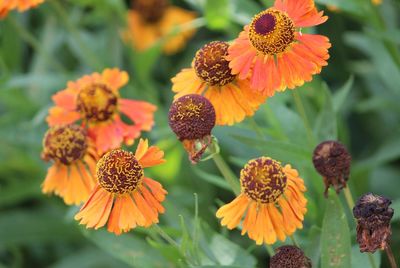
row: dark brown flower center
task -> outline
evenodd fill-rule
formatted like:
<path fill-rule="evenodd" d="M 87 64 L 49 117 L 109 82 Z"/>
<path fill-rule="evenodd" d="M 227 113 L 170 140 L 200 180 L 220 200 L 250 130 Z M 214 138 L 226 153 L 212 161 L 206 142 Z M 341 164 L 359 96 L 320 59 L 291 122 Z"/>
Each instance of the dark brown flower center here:
<path fill-rule="evenodd" d="M 52 160 L 58 162 L 60 162 L 65 165 L 68 165 L 72 163 L 77 160 L 82 159 L 86 152 L 88 146 L 86 132 L 82 127 L 75 125 L 66 125 L 64 126 L 58 126 L 52 127 L 47 131 L 43 140 L 43 147 L 42 158 L 47 161 Z"/>
<path fill-rule="evenodd" d="M 270 263 L 270 268 L 311 268 L 312 266 L 311 260 L 307 257 L 306 257 L 301 249 L 295 246 L 281 246 L 275 250 L 276 254 L 271 258 Z"/>
<path fill-rule="evenodd" d="M 167 0 L 134 0 L 133 3 L 133 9 L 138 11 L 138 12 L 143 19 L 149 23 L 154 23 L 159 21 L 163 16 L 165 11 L 169 5 L 169 1 Z"/>
<path fill-rule="evenodd" d="M 242 190 L 247 196 L 255 201 L 263 203 L 274 203 L 283 194 L 287 184 L 287 178 L 280 163 L 268 157 L 261 157 L 249 161 L 241 171 L 240 175 L 240 179 Z"/>
<path fill-rule="evenodd" d="M 256 15 L 253 19 L 250 25 L 249 32 L 249 38 L 253 46 L 260 52 L 266 55 L 274 55 L 285 51 L 288 46 L 294 41 L 295 35 L 295 28 L 292 20 L 288 17 L 286 13 L 270 8 Z"/>
<path fill-rule="evenodd" d="M 116 113 L 117 107 L 118 95 L 111 90 L 107 85 L 100 83 L 95 83 L 87 86 L 80 91 L 78 95 L 77 102 L 77 106 L 78 110 L 86 120 L 88 120 L 93 123 L 106 121 L 112 117 Z"/>
<path fill-rule="evenodd" d="M 228 49 L 229 45 L 225 42 L 219 41 L 215 41 L 205 45 L 199 50 L 197 52 L 195 57 L 194 68 L 197 75 L 201 79 L 211 85 L 217 85 L 222 86 L 227 84 L 233 81 L 236 76 L 231 74 L 231 70 L 229 67 L 229 61 L 225 59 L 228 54 Z"/>
<path fill-rule="evenodd" d="M 192 140 L 201 139 L 206 136 L 211 134 L 211 130 L 215 125 L 216 117 L 214 108 L 208 99 L 200 95 L 195 94 L 192 94 L 181 97 L 172 103 L 169 112 L 169 124 L 171 128 L 181 141 L 184 140 Z"/>
<path fill-rule="evenodd" d="M 96 172 L 99 183 L 102 188 L 109 192 L 114 193 L 121 194 L 133 192 L 138 186 L 141 182 L 144 175 L 143 169 L 135 157 L 133 153 L 119 149 L 117 149 L 109 152 L 102 157 L 97 164 Z"/>

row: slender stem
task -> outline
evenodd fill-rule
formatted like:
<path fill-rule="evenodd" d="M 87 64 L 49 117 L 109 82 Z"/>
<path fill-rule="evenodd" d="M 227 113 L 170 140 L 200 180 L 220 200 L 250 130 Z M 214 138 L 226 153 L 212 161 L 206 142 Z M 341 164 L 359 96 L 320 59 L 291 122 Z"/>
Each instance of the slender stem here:
<path fill-rule="evenodd" d="M 385 249 L 387 256 L 388 257 L 391 268 L 398 268 L 398 267 L 395 260 L 393 253 L 389 244 L 388 243 Z"/>
<path fill-rule="evenodd" d="M 314 137 L 309 120 L 308 120 L 306 112 L 301 98 L 298 92 L 298 90 L 293 90 L 293 95 L 296 107 L 303 121 L 304 125 L 306 129 L 308 139 L 310 143 L 310 144 L 314 144 Z"/>
<path fill-rule="evenodd" d="M 274 250 L 271 245 L 265 244 L 265 247 L 270 257 L 274 256 L 275 254 Z"/>
<path fill-rule="evenodd" d="M 349 185 L 347 185 L 343 190 L 345 196 L 346 202 L 349 208 L 351 214 L 355 205 Z M 377 268 L 375 261 L 372 254 L 370 253 L 368 253 L 369 262 L 370 262 L 372 268 Z"/>
<path fill-rule="evenodd" d="M 45 57 L 48 62 L 55 68 L 60 71 L 64 70 L 63 66 L 58 62 L 57 62 L 53 56 L 49 55 L 47 51 L 44 49 L 39 40 L 28 31 L 18 22 L 12 17 L 14 16 L 10 16 L 9 15 L 8 20 L 12 25 L 18 33 L 22 39 L 32 47 L 32 48 Z"/>
<path fill-rule="evenodd" d="M 291 240 L 293 245 L 297 247 L 299 247 L 297 242 L 294 236 L 295 235 L 291 235 L 289 236 Z"/>
<path fill-rule="evenodd" d="M 63 6 L 59 2 L 58 0 L 51 0 L 49 2 L 55 11 L 61 19 L 63 23 L 81 50 L 83 55 L 88 63 L 93 67 L 96 69 L 100 69 L 104 66 L 103 65 L 98 59 L 96 55 L 94 54 L 90 48 L 86 46 L 82 39 L 78 29 L 71 23 L 68 17 L 68 15 Z"/>
<path fill-rule="evenodd" d="M 241 194 L 240 193 L 240 185 L 235 175 L 221 156 L 220 154 L 213 154 L 213 159 L 216 165 L 225 179 L 231 187 L 232 191 L 237 195 Z"/>
<path fill-rule="evenodd" d="M 157 231 L 160 235 L 162 237 L 170 244 L 176 248 L 179 250 L 177 251 L 181 251 L 181 249 L 178 243 L 172 238 L 163 230 L 162 229 L 158 224 L 154 224 L 153 227 L 153 229 Z"/>

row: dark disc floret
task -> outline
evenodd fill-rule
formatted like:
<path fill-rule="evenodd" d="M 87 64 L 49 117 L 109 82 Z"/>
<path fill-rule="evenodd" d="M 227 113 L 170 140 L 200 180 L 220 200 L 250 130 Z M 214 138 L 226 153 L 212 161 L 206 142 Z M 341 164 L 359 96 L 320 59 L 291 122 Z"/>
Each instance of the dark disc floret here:
<path fill-rule="evenodd" d="M 62 126 L 55 126 L 50 128 L 46 133 L 43 140 L 43 145 L 42 158 L 47 161 L 52 160 L 56 162 L 59 162 L 65 165 L 69 165 L 78 160 L 82 159 L 86 152 L 88 146 L 87 137 L 87 131 L 80 126 L 76 125 L 64 125 Z"/>
<path fill-rule="evenodd" d="M 311 260 L 307 257 L 306 257 L 301 249 L 295 246 L 281 246 L 275 250 L 276 254 L 270 258 L 270 268 L 310 268 L 312 267 Z"/>
<path fill-rule="evenodd" d="M 353 209 L 353 214 L 357 222 L 357 241 L 359 244 L 361 252 L 374 252 L 379 249 L 385 249 L 391 234 L 390 222 L 394 213 L 394 209 L 390 208 L 391 200 L 385 197 L 377 195 L 371 193 L 367 193 L 360 197 Z"/>
<path fill-rule="evenodd" d="M 215 125 L 216 118 L 215 109 L 208 99 L 200 95 L 194 94 L 190 94 L 181 97 L 174 101 L 171 106 L 169 112 L 169 125 L 173 131 L 181 141 L 186 140 L 194 140 L 201 139 L 211 134 L 211 131 Z"/>
<path fill-rule="evenodd" d="M 162 17 L 163 16 L 166 9 L 169 5 L 169 1 L 167 0 L 133 0 L 132 6 L 134 10 L 136 10 L 145 21 L 149 23 L 154 23 L 159 21 Z"/>
<path fill-rule="evenodd" d="M 324 178 L 324 182 L 326 187 L 325 194 L 327 193 L 329 186 L 333 185 L 337 193 L 346 186 L 346 183 L 349 177 L 350 172 L 351 160 L 351 156 L 345 146 L 340 143 L 336 141 L 324 141 L 317 146 L 314 151 L 312 160 L 315 168 Z"/>
<path fill-rule="evenodd" d="M 142 180 L 144 175 L 144 171 L 142 167 L 137 160 L 134 154 L 130 152 L 120 149 L 116 149 L 109 152 L 102 157 L 97 164 L 96 173 L 100 186 L 107 191 L 113 193 L 119 194 L 130 193 L 137 189 L 140 184 Z"/>

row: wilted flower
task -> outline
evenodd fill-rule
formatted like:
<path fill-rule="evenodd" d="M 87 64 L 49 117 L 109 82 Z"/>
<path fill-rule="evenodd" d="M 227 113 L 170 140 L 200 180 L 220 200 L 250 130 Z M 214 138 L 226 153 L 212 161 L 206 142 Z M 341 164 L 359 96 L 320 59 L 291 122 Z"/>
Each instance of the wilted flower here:
<path fill-rule="evenodd" d="M 82 127 L 75 125 L 53 126 L 47 131 L 43 140 L 43 147 L 42 158 L 47 161 L 52 160 L 53 164 L 48 170 L 47 175 L 42 185 L 42 189 L 43 193 L 54 193 L 62 197 L 65 203 L 69 205 L 73 204 L 77 205 L 86 201 L 95 184 L 95 168 L 98 157 L 93 143 L 87 135 L 87 132 Z"/>
<path fill-rule="evenodd" d="M 327 65 L 326 61 L 329 57 L 328 50 L 331 45 L 327 37 L 320 35 L 302 33 L 300 28 L 318 25 L 326 21 L 327 17 L 323 16 L 323 12 L 318 12 L 313 0 L 276 0 L 274 6 L 256 15 L 249 25 L 245 26 L 239 36 L 230 47 L 228 58 L 233 74 L 238 74 L 240 79 L 250 78 L 252 88 L 271 97 L 277 91 L 282 91 L 287 88 L 291 89 L 303 85 L 305 81 L 312 81 L 312 75 L 320 73 L 323 66 Z"/>
<path fill-rule="evenodd" d="M 353 214 L 357 221 L 357 241 L 360 247 L 360 252 L 369 252 L 373 253 L 377 250 L 384 250 L 388 245 L 391 234 L 391 230 L 390 221 L 394 214 L 394 210 L 388 206 L 392 203 L 390 199 L 370 193 L 368 193 L 360 197 L 353 209 Z"/>
<path fill-rule="evenodd" d="M 185 149 L 189 153 L 189 158 L 193 163 L 197 163 L 212 140 L 211 135 L 211 131 L 215 125 L 215 121 L 216 119 L 214 107 L 205 97 L 195 94 L 189 94 L 191 95 L 186 95 L 174 101 L 171 106 L 169 112 L 169 125 L 180 141 L 182 142 Z"/>
<path fill-rule="evenodd" d="M 163 213 L 165 209 L 160 203 L 164 200 L 167 193 L 163 188 L 161 184 L 145 176 L 144 172 L 144 168 L 154 166 L 166 162 L 163 158 L 164 153 L 155 146 L 148 147 L 148 141 L 141 139 L 139 143 L 135 154 L 120 149 L 116 149 L 109 152 L 102 157 L 97 164 L 96 170 L 98 182 L 87 202 L 82 207 L 79 212 L 75 217 L 76 220 L 80 220 L 80 224 L 86 225 L 86 228 L 93 228 L 97 229 L 104 226 L 107 222 L 108 231 L 118 235 L 129 230 L 139 226 L 147 227 L 158 222 L 158 217 L 159 213 Z"/>
<path fill-rule="evenodd" d="M 4 18 L 8 13 L 9 11 L 17 9 L 20 12 L 26 11 L 28 9 L 35 7 L 40 4 L 44 2 L 44 0 L 2 0 L 0 4 L 0 18 Z"/>
<path fill-rule="evenodd" d="M 133 45 L 137 50 L 142 51 L 149 48 L 162 38 L 166 38 L 166 41 L 163 47 L 164 52 L 167 54 L 172 54 L 182 49 L 190 38 L 194 35 L 195 31 L 194 29 L 185 29 L 179 28 L 183 25 L 190 22 L 196 17 L 195 13 L 175 6 L 171 6 L 168 0 L 133 0 L 133 7 L 128 14 L 128 28 L 124 33 L 124 37 L 127 41 L 132 42 Z M 178 30 L 178 33 L 173 32 Z"/>
<path fill-rule="evenodd" d="M 242 226 L 242 235 L 248 233 L 249 238 L 254 239 L 258 245 L 264 243 L 271 244 L 275 243 L 277 239 L 284 241 L 287 235 L 292 235 L 298 227 L 301 229 L 304 216 L 307 211 L 306 207 L 307 201 L 304 196 L 306 189 L 304 182 L 299 176 L 298 172 L 289 165 L 282 167 L 280 162 L 274 160 L 268 157 L 261 157 L 249 161 L 241 171 L 240 176 L 241 190 L 241 194 L 230 203 L 223 206 L 217 211 L 216 216 L 221 219 L 221 225 L 231 229 L 238 227 L 244 215 L 244 220 Z"/>
<path fill-rule="evenodd" d="M 270 268 L 311 268 L 312 266 L 311 261 L 308 257 L 304 255 L 303 251 L 299 248 L 295 246 L 287 245 L 289 246 L 282 246 L 276 249 L 275 250 L 275 255 L 271 257 L 270 262 Z"/>
<path fill-rule="evenodd" d="M 313 163 L 316 170 L 323 176 L 325 185 L 325 190 L 324 194 L 327 195 L 327 191 L 332 184 L 338 194 L 341 189 L 346 188 L 346 183 L 349 177 L 350 172 L 351 160 L 351 156 L 345 147 L 340 143 L 336 141 L 324 141 L 317 146 L 314 151 L 313 158 Z"/>
<path fill-rule="evenodd" d="M 216 125 L 231 125 L 242 121 L 247 116 L 252 116 L 262 103 L 266 100 L 267 96 L 261 94 L 256 92 L 250 88 L 250 84 L 248 80 L 238 80 L 236 75 L 231 74 L 231 69 L 229 66 L 229 62 L 226 58 L 228 54 L 228 43 L 220 41 L 215 41 L 207 44 L 198 50 L 192 63 L 192 67 L 184 69 L 173 78 L 171 80 L 173 84 L 172 90 L 177 93 L 175 99 L 188 94 L 202 94 L 213 104 L 216 114 Z"/>
<path fill-rule="evenodd" d="M 49 110 L 49 115 L 46 119 L 50 126 L 61 124 L 66 124 L 74 122 L 78 120 L 82 120 L 82 124 L 88 127 L 89 136 L 93 137 L 98 151 L 102 153 L 108 150 L 120 147 L 123 142 L 129 145 L 131 145 L 135 139 L 139 137 L 142 130 L 150 131 L 154 123 L 153 115 L 157 107 L 147 102 L 120 98 L 119 89 L 127 83 L 129 78 L 127 73 L 116 68 L 113 69 L 105 69 L 101 74 L 97 73 L 86 75 L 76 81 L 67 83 L 67 88 L 55 94 L 52 98 L 56 105 Z M 121 118 L 121 114 L 125 115 L 133 124 L 124 123 Z"/>

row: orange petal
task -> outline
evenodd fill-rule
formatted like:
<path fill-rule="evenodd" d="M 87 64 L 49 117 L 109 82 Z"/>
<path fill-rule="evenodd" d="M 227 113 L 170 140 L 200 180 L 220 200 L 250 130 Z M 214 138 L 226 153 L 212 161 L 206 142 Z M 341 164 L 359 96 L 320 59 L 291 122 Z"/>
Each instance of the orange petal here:
<path fill-rule="evenodd" d="M 202 94 L 206 87 L 206 85 L 196 74 L 193 68 L 188 68 L 180 71 L 176 76 L 171 79 L 173 85 L 172 87 L 172 91 L 176 93 L 178 93 L 174 96 L 174 100 L 182 96 L 190 94 Z"/>
<path fill-rule="evenodd" d="M 157 107 L 147 102 L 141 101 L 132 100 L 124 99 L 119 99 L 119 107 L 120 111 L 124 114 L 137 125 L 142 130 L 150 131 L 154 124 L 154 113 L 157 109 Z"/>
<path fill-rule="evenodd" d="M 112 209 L 111 213 L 108 220 L 107 229 L 108 231 L 117 234 L 115 235 L 120 235 L 122 232 L 123 231 L 119 224 L 120 220 L 120 219 L 122 216 L 121 210 L 122 210 L 123 203 L 120 197 L 118 195 L 115 199 L 113 208 Z"/>
<path fill-rule="evenodd" d="M 160 204 L 160 203 L 151 193 L 146 187 L 141 187 L 140 190 L 144 198 L 149 205 L 159 213 L 164 213 L 165 211 L 164 207 Z"/>
<path fill-rule="evenodd" d="M 158 223 L 158 216 L 156 212 L 146 201 L 143 197 L 138 191 L 134 191 L 132 195 L 133 195 L 135 202 L 138 208 L 138 209 L 144 217 L 146 221 L 145 227 L 149 226 L 154 223 Z"/>
<path fill-rule="evenodd" d="M 42 192 L 45 193 L 51 193 L 53 192 L 58 195 L 63 195 L 67 183 L 68 171 L 66 166 L 61 164 L 54 164 L 49 168 L 45 179 L 43 183 L 42 184 Z"/>
<path fill-rule="evenodd" d="M 140 139 L 137 149 L 135 154 L 136 158 L 142 166 L 143 167 L 149 167 L 161 164 L 165 162 L 165 158 L 163 160 L 164 152 L 157 147 L 155 146 L 148 147 L 148 140 L 146 139 L 147 140 Z"/>
<path fill-rule="evenodd" d="M 61 107 L 57 106 L 56 106 L 49 109 L 49 114 L 46 118 L 47 123 L 51 126 L 67 124 L 70 124 L 80 119 L 81 117 L 80 113 L 73 111 L 67 110 Z"/>
<path fill-rule="evenodd" d="M 162 186 L 159 182 L 156 181 L 146 177 L 143 178 L 143 183 L 150 189 L 154 197 L 160 202 L 164 201 L 165 200 L 165 196 L 167 193 L 167 192 Z"/>
<path fill-rule="evenodd" d="M 113 68 L 111 69 L 107 69 L 103 70 L 102 74 L 101 74 L 103 82 L 109 86 L 113 91 L 116 91 L 127 84 L 129 79 L 128 73 L 124 71 L 122 71 L 117 68 Z"/>
<path fill-rule="evenodd" d="M 275 206 L 275 204 L 268 204 L 268 212 L 273 226 L 276 234 L 279 240 L 284 241 L 286 237 L 284 230 L 284 228 L 283 217 Z"/>

